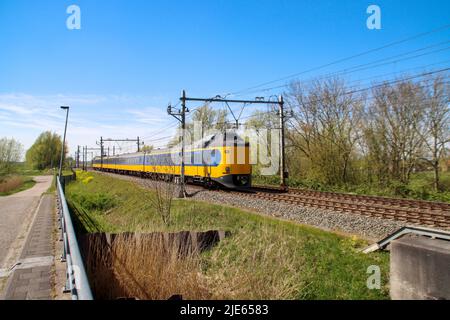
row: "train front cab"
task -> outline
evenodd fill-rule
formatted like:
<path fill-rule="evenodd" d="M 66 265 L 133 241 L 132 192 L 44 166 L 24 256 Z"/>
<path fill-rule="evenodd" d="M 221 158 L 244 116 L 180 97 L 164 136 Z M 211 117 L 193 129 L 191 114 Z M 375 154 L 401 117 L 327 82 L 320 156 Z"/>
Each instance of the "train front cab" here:
<path fill-rule="evenodd" d="M 221 160 L 221 165 L 216 170 L 216 174 L 212 175 L 212 180 L 228 188 L 251 188 L 251 181 L 252 167 L 250 163 L 250 149 L 248 143 L 242 143 L 242 144 L 229 147 L 222 147 L 220 152 L 224 155 Z"/>

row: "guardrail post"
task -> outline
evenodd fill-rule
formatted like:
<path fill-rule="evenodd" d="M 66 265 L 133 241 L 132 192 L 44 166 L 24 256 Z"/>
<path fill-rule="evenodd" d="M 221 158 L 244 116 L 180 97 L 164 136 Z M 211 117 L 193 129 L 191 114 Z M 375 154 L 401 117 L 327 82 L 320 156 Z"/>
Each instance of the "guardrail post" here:
<path fill-rule="evenodd" d="M 60 259 L 61 262 L 66 262 L 67 252 L 67 245 L 68 247 L 67 240 L 67 236 L 65 232 L 66 231 L 63 231 L 63 235 L 62 238 L 63 236 L 62 242 L 63 240 L 63 252 Z"/>

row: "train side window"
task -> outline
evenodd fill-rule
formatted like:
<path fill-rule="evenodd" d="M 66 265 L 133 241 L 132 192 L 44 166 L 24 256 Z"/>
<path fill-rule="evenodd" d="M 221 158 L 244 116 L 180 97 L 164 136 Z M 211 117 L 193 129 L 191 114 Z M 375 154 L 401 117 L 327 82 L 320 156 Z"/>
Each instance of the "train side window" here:
<path fill-rule="evenodd" d="M 211 158 L 210 161 L 210 165 L 215 165 L 216 163 L 216 151 L 215 149 L 211 151 L 210 158 Z"/>

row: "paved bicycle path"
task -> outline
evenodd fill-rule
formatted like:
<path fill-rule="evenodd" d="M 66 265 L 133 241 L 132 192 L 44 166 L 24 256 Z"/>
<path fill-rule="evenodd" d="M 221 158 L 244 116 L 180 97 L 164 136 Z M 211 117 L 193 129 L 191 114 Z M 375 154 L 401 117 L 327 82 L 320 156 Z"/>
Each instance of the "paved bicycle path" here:
<path fill-rule="evenodd" d="M 6 299 L 51 299 L 51 272 L 54 259 L 52 255 L 53 237 L 52 232 L 54 213 L 54 195 L 42 195 L 50 186 L 52 182 L 52 176 L 35 177 L 36 185 L 32 188 L 7 197 L 0 197 L 0 277 L 5 278 L 9 276 L 3 296 Z"/>

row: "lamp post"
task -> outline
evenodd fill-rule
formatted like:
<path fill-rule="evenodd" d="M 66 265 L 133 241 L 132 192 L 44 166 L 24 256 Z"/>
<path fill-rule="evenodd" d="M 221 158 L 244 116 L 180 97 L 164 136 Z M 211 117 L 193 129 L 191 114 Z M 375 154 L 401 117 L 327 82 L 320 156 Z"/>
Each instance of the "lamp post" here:
<path fill-rule="evenodd" d="M 69 110 L 69 106 L 61 106 L 61 109 L 66 110 L 66 116 L 64 133 L 63 142 L 61 152 L 60 162 L 59 167 L 59 178 L 61 178 L 63 161 L 65 149 L 65 143 L 67 126 Z"/>

